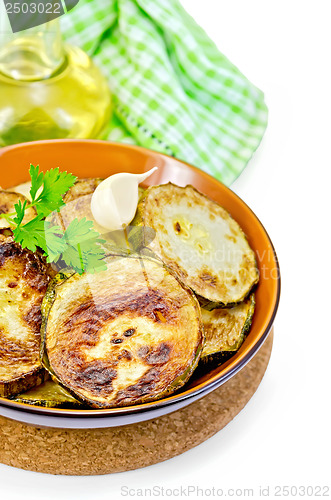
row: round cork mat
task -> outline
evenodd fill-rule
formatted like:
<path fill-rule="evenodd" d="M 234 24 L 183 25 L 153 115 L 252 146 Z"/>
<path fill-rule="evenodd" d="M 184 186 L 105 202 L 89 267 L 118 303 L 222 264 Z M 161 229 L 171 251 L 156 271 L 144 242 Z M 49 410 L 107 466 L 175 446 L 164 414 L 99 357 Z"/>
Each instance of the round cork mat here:
<path fill-rule="evenodd" d="M 126 471 L 148 466 L 171 458 L 199 445 L 224 427 L 240 412 L 256 391 L 266 370 L 272 349 L 272 334 L 270 334 L 264 344 L 255 356 L 240 372 L 219 388 L 201 399 L 173 413 L 145 422 L 119 427 L 100 429 L 61 429 L 35 427 L 0 416 L 0 462 L 19 468 L 46 473 L 72 475 L 95 475 Z"/>

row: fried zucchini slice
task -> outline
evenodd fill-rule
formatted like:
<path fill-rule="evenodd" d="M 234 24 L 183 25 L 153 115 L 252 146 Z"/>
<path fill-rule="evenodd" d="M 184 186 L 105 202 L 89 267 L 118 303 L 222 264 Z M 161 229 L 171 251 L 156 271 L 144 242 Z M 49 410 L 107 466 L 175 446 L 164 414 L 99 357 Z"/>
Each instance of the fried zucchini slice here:
<path fill-rule="evenodd" d="M 0 193 L 0 214 L 11 213 L 15 212 L 15 204 L 20 203 L 18 202 L 24 203 L 24 201 L 28 201 L 26 197 L 21 194 L 14 192 L 1 190 Z M 30 207 L 31 208 L 26 209 L 25 214 L 23 221 L 24 224 L 35 218 L 37 214 L 34 208 Z M 0 216 L 0 228 L 10 227 L 9 223 L 5 219 Z"/>
<path fill-rule="evenodd" d="M 58 225 L 64 230 L 68 227 L 72 220 L 76 218 L 80 219 L 85 218 L 93 222 L 93 228 L 100 234 L 105 241 L 101 246 L 106 255 L 115 249 L 121 249 L 125 251 L 130 247 L 130 243 L 123 230 L 107 232 L 109 231 L 97 223 L 94 218 L 91 209 L 91 200 L 93 192 L 103 179 L 98 178 L 92 179 L 78 179 L 65 195 L 63 199 L 66 205 L 61 208 L 60 212 L 54 212 L 48 219 L 51 225 Z M 138 186 L 139 198 L 140 200 L 145 190 Z"/>
<path fill-rule="evenodd" d="M 234 307 L 225 309 L 226 308 L 215 309 L 211 311 L 202 309 L 202 318 L 205 335 L 205 342 L 201 356 L 200 363 L 207 363 L 220 364 L 234 354 L 241 346 L 251 326 L 255 305 L 255 301 L 254 294 L 250 294 L 252 295 L 240 304 Z"/>
<path fill-rule="evenodd" d="M 107 269 L 96 274 L 70 275 L 59 274 L 49 288 L 43 304 L 43 362 L 53 378 L 80 400 L 96 408 L 106 408 L 131 405 L 155 400 L 172 393 L 186 382 L 195 368 L 200 356 L 204 339 L 199 305 L 193 293 L 182 286 L 175 276 L 170 273 L 161 262 L 145 257 L 112 255 L 106 259 Z"/>
<path fill-rule="evenodd" d="M 63 198 L 63 201 L 66 203 L 76 200 L 83 196 L 92 195 L 98 185 L 102 182 L 103 178 L 79 178 L 75 183 L 66 193 Z"/>
<path fill-rule="evenodd" d="M 202 305 L 209 309 L 224 306 L 228 307 L 242 301 L 250 292 L 252 288 L 258 281 L 258 273 L 255 255 L 238 223 L 219 205 L 199 192 L 191 186 L 181 187 L 169 183 L 164 185 L 149 187 L 139 205 L 135 222 L 154 229 L 156 233 L 155 239 L 150 243 L 150 247 L 176 274 L 185 285 L 189 287 L 198 295 Z"/>
<path fill-rule="evenodd" d="M 72 187 L 67 192 L 64 196 L 63 199 L 66 205 L 61 208 L 60 212 L 54 212 L 47 218 L 52 225 L 58 225 L 64 230 L 68 227 L 72 220 L 76 218 L 80 219 L 85 218 L 94 222 L 94 228 L 100 233 L 107 231 L 97 224 L 94 220 L 91 210 L 91 201 L 92 195 L 96 188 L 103 180 L 99 178 L 88 178 L 86 179 L 78 179 Z"/>
<path fill-rule="evenodd" d="M 32 185 L 31 182 L 32 181 L 28 181 L 12 187 L 7 190 L 9 191 L 21 194 L 22 195 L 30 201 L 31 201 L 30 190 Z"/>
<path fill-rule="evenodd" d="M 0 396 L 9 397 L 24 391 L 43 382 L 44 378 L 44 372 L 39 358 L 40 346 L 41 304 L 46 291 L 49 280 L 46 264 L 40 255 L 23 248 L 10 237 L 0 234 Z"/>
<path fill-rule="evenodd" d="M 31 405 L 52 408 L 77 408 L 82 406 L 82 403 L 77 400 L 66 390 L 52 380 L 48 380 L 37 387 L 35 387 L 24 393 L 20 394 L 13 399 L 14 401 Z"/>
<path fill-rule="evenodd" d="M 81 219 L 85 217 L 88 220 L 93 221 L 94 229 L 101 234 L 107 233 L 107 230 L 98 224 L 95 220 L 91 211 L 91 203 L 92 195 L 96 188 L 103 180 L 99 178 L 92 179 L 78 179 L 65 195 L 63 199 L 66 205 L 62 207 L 59 213 L 54 213 L 51 220 L 52 224 L 60 225 L 64 230 L 68 227 L 72 220 L 76 218 Z M 138 189 L 139 193 L 139 199 L 143 196 L 144 189 L 139 187 Z"/>
<path fill-rule="evenodd" d="M 92 195 L 98 185 L 102 182 L 103 178 L 86 178 L 84 179 L 78 179 L 72 187 L 68 190 L 63 199 L 66 204 L 77 199 L 83 196 Z M 139 186 L 138 188 L 139 198 L 143 195 L 144 189 Z"/>

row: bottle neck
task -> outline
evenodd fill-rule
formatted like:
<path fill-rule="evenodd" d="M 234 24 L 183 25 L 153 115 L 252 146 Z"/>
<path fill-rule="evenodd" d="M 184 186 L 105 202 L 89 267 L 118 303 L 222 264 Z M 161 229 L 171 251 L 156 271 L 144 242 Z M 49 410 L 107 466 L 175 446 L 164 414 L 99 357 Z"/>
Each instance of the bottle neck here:
<path fill-rule="evenodd" d="M 10 78 L 21 81 L 36 81 L 49 78 L 58 72 L 65 62 L 65 54 L 60 30 L 59 19 L 54 19 L 48 23 L 16 33 L 12 33 L 9 24 L 3 27 L 0 26 L 0 73 Z M 0 17 L 4 20 L 4 16 Z"/>

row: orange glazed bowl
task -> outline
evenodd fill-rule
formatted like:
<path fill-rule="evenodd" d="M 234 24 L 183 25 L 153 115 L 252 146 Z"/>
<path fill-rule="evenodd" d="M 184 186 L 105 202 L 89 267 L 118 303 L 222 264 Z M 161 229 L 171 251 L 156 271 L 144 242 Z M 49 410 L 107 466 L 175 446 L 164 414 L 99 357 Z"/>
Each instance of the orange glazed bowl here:
<path fill-rule="evenodd" d="M 256 307 L 251 330 L 239 350 L 228 361 L 200 376 L 195 375 L 180 391 L 157 401 L 125 407 L 108 409 L 77 409 L 43 408 L 0 398 L 0 415 L 31 424 L 53 427 L 68 428 L 91 428 L 121 426 L 151 419 L 170 413 L 189 404 L 213 391 L 233 376 L 248 363 L 262 345 L 271 330 L 278 306 L 280 291 L 280 277 L 277 259 L 273 246 L 267 233 L 258 218 L 240 198 L 220 182 L 202 171 L 186 163 L 165 155 L 140 147 L 103 141 L 87 140 L 53 140 L 33 142 L 7 147 L 0 150 L 0 184 L 4 189 L 28 181 L 28 170 L 30 163 L 40 166 L 43 171 L 57 167 L 72 173 L 79 177 L 104 177 L 120 172 L 142 173 L 157 165 L 158 169 L 144 184 L 145 186 L 170 182 L 182 186 L 190 184 L 225 208 L 243 229 L 250 245 L 255 252 L 260 273 L 260 280 L 256 290 Z"/>

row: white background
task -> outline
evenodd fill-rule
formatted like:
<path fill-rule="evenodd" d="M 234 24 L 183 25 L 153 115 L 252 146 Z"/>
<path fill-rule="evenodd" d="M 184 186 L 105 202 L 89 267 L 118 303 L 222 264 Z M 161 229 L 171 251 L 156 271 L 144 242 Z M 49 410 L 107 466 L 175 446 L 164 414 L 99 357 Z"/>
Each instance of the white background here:
<path fill-rule="evenodd" d="M 65 477 L 37 474 L 0 465 L 0 499 L 92 499 L 121 499 L 121 487 L 144 488 L 156 485 L 168 488 L 191 485 L 203 488 L 254 488 L 254 498 L 259 498 L 259 486 L 269 486 L 272 499 L 275 485 L 326 485 L 330 483 L 330 340 L 331 334 L 329 293 L 331 280 L 330 271 L 330 162 L 331 84 L 330 71 L 331 45 L 329 1 L 281 0 L 182 0 L 183 4 L 215 41 L 221 50 L 251 81 L 264 90 L 270 113 L 269 126 L 262 145 L 244 172 L 232 187 L 254 210 L 269 232 L 279 257 L 282 275 L 282 292 L 280 308 L 275 325 L 275 341 L 270 365 L 258 391 L 243 411 L 223 430 L 203 444 L 179 457 L 145 469 L 119 474 L 95 477 Z"/>

